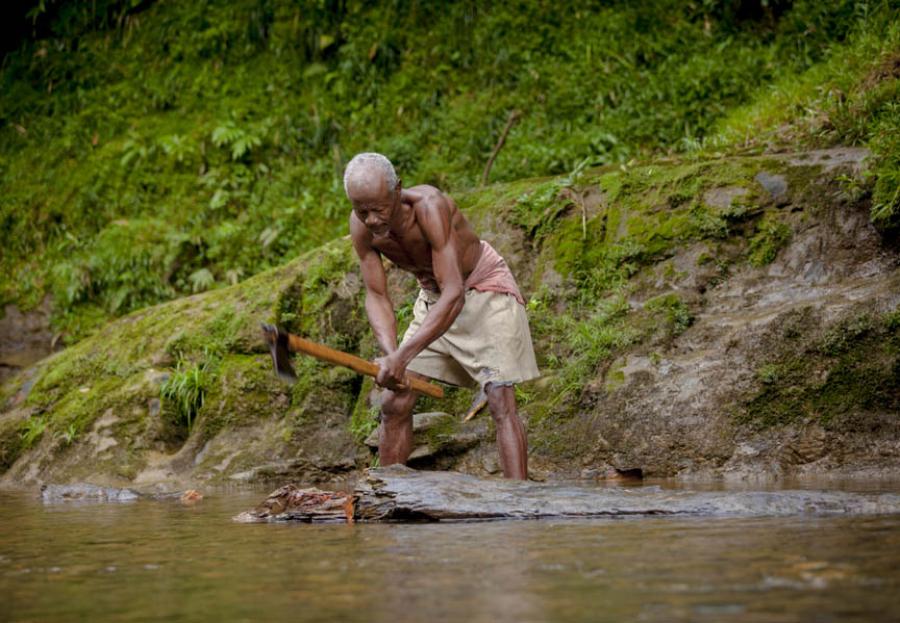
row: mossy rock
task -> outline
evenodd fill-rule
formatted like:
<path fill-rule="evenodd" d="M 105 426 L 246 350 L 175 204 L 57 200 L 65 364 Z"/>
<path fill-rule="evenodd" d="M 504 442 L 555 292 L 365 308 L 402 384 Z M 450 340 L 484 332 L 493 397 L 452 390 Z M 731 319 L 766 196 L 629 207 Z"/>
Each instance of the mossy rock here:
<path fill-rule="evenodd" d="M 834 224 L 833 211 L 847 206 L 831 198 L 839 168 L 826 173 L 821 165 L 793 164 L 790 157 L 755 157 L 656 163 L 589 171 L 576 184 L 572 177 L 527 180 L 460 194 L 456 199 L 467 217 L 506 257 L 527 298 L 532 335 L 544 378 L 517 388 L 521 413 L 527 421 L 535 460 L 560 468 L 596 457 L 677 457 L 700 444 L 706 460 L 722 462 L 724 442 L 690 441 L 677 416 L 663 422 L 680 441 L 645 442 L 651 416 L 632 423 L 604 410 L 635 404 L 633 380 L 612 362 L 635 356 L 662 371 L 669 358 L 688 353 L 718 331 L 706 321 L 704 305 L 738 275 L 748 283 L 763 283 L 769 262 L 789 270 L 782 260 L 812 223 Z M 299 381 L 291 388 L 275 379 L 258 322 L 275 322 L 318 341 L 371 358 L 379 354 L 365 319 L 363 284 L 349 239 L 339 238 L 290 263 L 232 286 L 141 310 L 106 326 L 102 331 L 33 367 L 34 384 L 23 405 L 31 415 L 24 437 L 21 423 L 2 427 L 6 480 L 65 479 L 80 475 L 149 481 L 159 472 L 182 478 L 228 478 L 236 473 L 301 473 L 333 474 L 368 465 L 371 457 L 361 442 L 377 424 L 377 405 L 370 404 L 371 380 L 303 357 L 295 361 Z M 840 334 L 813 347 L 817 361 L 829 363 L 830 382 L 797 383 L 824 370 L 792 365 L 786 357 L 753 363 L 752 378 L 767 378 L 758 396 L 744 396 L 745 410 L 733 420 L 759 430 L 792 422 L 788 412 L 818 413 L 826 426 L 862 429 L 866 420 L 849 423 L 857 404 L 875 404 L 882 411 L 891 407 L 888 391 L 895 376 L 887 319 L 875 331 Z M 204 368 L 203 402 L 190 429 L 172 422 L 173 404 L 160 397 L 160 386 L 180 365 Z M 388 285 L 402 324 L 407 321 L 416 281 L 388 265 Z M 418 409 L 463 414 L 473 398 L 470 391 L 449 389 L 444 400 L 420 399 Z M 785 177 L 789 207 L 772 201 L 755 178 L 760 171 Z M 708 438 L 726 439 L 726 425 L 718 417 Z M 812 332 L 803 323 L 784 323 L 808 341 Z M 668 458 L 657 468 L 670 474 L 680 463 Z M 885 355 L 867 361 L 858 356 L 870 347 Z M 98 455 L 96 451 L 106 437 L 117 442 Z M 19 391 L 9 385 L 6 397 Z"/>

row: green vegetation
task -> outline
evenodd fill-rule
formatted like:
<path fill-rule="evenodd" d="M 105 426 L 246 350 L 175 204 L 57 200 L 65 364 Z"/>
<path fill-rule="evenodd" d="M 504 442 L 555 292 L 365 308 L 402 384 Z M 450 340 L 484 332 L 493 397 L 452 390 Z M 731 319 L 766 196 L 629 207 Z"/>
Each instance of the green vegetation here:
<path fill-rule="evenodd" d="M 42 417 L 30 417 L 24 423 L 21 434 L 23 449 L 27 449 L 33 446 L 36 441 L 44 434 L 47 424 L 46 420 Z"/>
<path fill-rule="evenodd" d="M 757 231 L 749 241 L 749 262 L 753 265 L 759 267 L 771 263 L 776 257 L 779 250 L 788 244 L 791 236 L 791 231 L 788 225 L 776 219 L 779 217 L 766 217 L 760 221 L 757 227 Z"/>
<path fill-rule="evenodd" d="M 808 219 L 840 202 L 822 199 L 823 188 L 840 187 L 855 205 L 871 201 L 871 218 L 887 240 L 900 231 L 899 20 L 893 1 L 626 2 L 548 7 L 540 0 L 511 4 L 256 0 L 181 2 L 98 0 L 93 6 L 60 0 L 34 3 L 35 33 L 6 54 L 0 69 L 0 179 L 6 191 L 0 199 L 0 302 L 31 307 L 52 296 L 53 327 L 70 347 L 38 365 L 28 397 L 0 420 L 0 470 L 29 448 L 58 453 L 109 432 L 118 440 L 94 460 L 133 477 L 150 450 L 174 454 L 204 448 L 201 468 L 214 475 L 281 460 L 352 457 L 357 443 L 377 426 L 377 412 L 366 403 L 372 381 L 309 359 L 296 359 L 298 383 L 288 388 L 273 376 L 257 323 L 271 321 L 330 346 L 372 357 L 377 348 L 365 321 L 361 278 L 347 239 L 341 171 L 353 152 L 378 149 L 393 159 L 406 183 L 433 183 L 451 192 L 478 231 L 497 236 L 529 297 L 529 317 L 544 379 L 517 389 L 536 451 L 564 458 L 588 451 L 591 401 L 621 389 L 633 353 L 655 365 L 701 311 L 703 293 L 737 270 L 768 265 Z M 737 420 L 758 428 L 811 418 L 844 431 L 897 408 L 897 312 L 870 311 L 810 339 L 809 327 L 785 328 L 786 349 L 754 364 L 758 385 L 739 406 Z M 866 146 L 874 153 L 863 174 L 794 163 L 776 152 L 835 145 Z M 521 111 L 484 189 L 474 189 L 509 112 Z M 442 402 L 422 398 L 418 408 L 462 414 L 473 393 L 453 388 Z M 401 332 L 410 318 L 414 282 L 391 275 Z M 792 209 L 782 209 L 757 180 L 760 173 L 785 177 Z M 701 281 L 681 289 L 686 257 Z M 1 393 L 7 404 L 20 385 Z"/>
<path fill-rule="evenodd" d="M 812 419 L 833 430 L 848 431 L 876 430 L 881 427 L 893 428 L 900 401 L 900 309 L 884 313 L 858 312 L 849 315 L 820 334 L 794 331 L 791 317 L 784 320 L 782 333 L 775 337 L 771 346 L 772 359 L 758 369 L 759 389 L 744 402 L 737 419 L 758 429 Z"/>
<path fill-rule="evenodd" d="M 884 14 L 880 5 L 864 2 L 846 4 L 865 24 L 845 38 L 840 36 L 840 44 L 832 43 L 820 62 L 803 71 L 788 71 L 777 78 L 769 89 L 761 90 L 752 103 L 732 110 L 716 123 L 715 127 L 701 143 L 704 150 L 817 147 L 836 145 L 865 145 L 871 149 L 874 158 L 869 169 L 868 185 L 872 193 L 872 222 L 884 232 L 894 235 L 900 230 L 900 89 L 900 27 L 896 10 Z M 880 25 L 869 20 L 876 14 L 883 20 Z"/>
<path fill-rule="evenodd" d="M 180 361 L 177 368 L 160 387 L 160 394 L 162 398 L 169 400 L 173 403 L 176 416 L 175 424 L 186 428 L 189 433 L 203 405 L 205 392 L 204 386 L 207 382 L 207 365 L 194 363 L 189 366 Z"/>
<path fill-rule="evenodd" d="M 567 188 L 575 210 L 589 167 L 698 147 L 717 149 L 769 144 L 785 124 L 819 144 L 866 143 L 879 155 L 873 183 L 873 218 L 887 230 L 894 227 L 897 212 L 896 13 L 891 2 L 675 2 L 671 0 L 557 7 L 551 12 L 538 0 L 515 4 L 431 3 L 408 0 L 382 3 L 255 0 L 178 3 L 107 0 L 93 4 L 36 1 L 29 15 L 38 34 L 5 55 L 0 73 L 0 178 L 6 191 L 0 200 L 1 300 L 32 307 L 48 292 L 54 299 L 54 327 L 72 344 L 108 319 L 160 301 L 234 283 L 281 263 L 344 232 L 346 210 L 339 173 L 354 152 L 379 149 L 394 160 L 407 183 L 429 182 L 456 193 L 474 185 L 510 110 L 523 112 L 490 174 L 495 181 L 573 172 L 549 188 L 530 191 L 535 210 L 558 189 Z M 556 212 L 534 211 L 532 228 L 552 230 Z M 617 249 L 611 262 L 627 262 L 628 249 Z"/>
<path fill-rule="evenodd" d="M 662 323 L 668 336 L 675 337 L 685 331 L 693 324 L 694 318 L 688 306 L 678 294 L 666 294 L 654 298 L 650 300 L 645 304 L 645 308 L 651 312 L 655 312 L 662 317 L 663 321 Z"/>

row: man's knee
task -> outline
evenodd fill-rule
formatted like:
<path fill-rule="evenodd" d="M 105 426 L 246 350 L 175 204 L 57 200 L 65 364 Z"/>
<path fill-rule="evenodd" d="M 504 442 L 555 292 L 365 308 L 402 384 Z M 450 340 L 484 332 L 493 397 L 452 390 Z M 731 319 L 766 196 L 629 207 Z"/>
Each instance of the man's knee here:
<path fill-rule="evenodd" d="M 399 392 L 391 390 L 385 390 L 382 395 L 382 402 L 381 409 L 384 422 L 388 425 L 403 424 L 407 420 L 411 418 L 411 414 L 416 398 L 415 394 L 411 391 L 403 391 Z"/>
<path fill-rule="evenodd" d="M 497 423 L 517 416 L 514 385 L 511 383 L 490 383 L 485 386 L 485 390 L 488 400 L 488 405 L 492 416 Z"/>

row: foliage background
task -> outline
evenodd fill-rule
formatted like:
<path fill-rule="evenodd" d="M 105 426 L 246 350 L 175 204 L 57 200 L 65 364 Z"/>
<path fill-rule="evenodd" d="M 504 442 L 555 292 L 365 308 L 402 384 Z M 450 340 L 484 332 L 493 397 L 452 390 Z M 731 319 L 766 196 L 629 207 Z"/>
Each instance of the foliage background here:
<path fill-rule="evenodd" d="M 0 77 L 0 248 L 0 302 L 32 306 L 51 295 L 54 326 L 69 343 L 89 334 L 109 318 L 168 299 L 236 282 L 345 233 L 346 207 L 341 185 L 342 166 L 357 151 L 378 150 L 392 158 L 407 183 L 431 183 L 453 192 L 476 186 L 485 162 L 511 110 L 523 112 L 491 174 L 492 181 L 564 173 L 589 166 L 674 155 L 840 144 L 868 144 L 877 154 L 872 178 L 862 192 L 873 192 L 873 218 L 886 232 L 897 229 L 900 181 L 898 3 L 889 1 L 723 0 L 553 3 L 541 0 L 496 3 L 332 0 L 77 1 L 34 0 L 6 5 L 17 35 L 7 39 Z"/>

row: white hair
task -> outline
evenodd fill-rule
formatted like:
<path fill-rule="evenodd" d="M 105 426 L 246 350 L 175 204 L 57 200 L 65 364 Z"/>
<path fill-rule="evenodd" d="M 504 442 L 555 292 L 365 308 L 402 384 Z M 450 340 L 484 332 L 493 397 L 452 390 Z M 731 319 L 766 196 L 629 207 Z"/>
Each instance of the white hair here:
<path fill-rule="evenodd" d="M 392 194 L 395 190 L 399 180 L 392 164 L 388 158 L 381 154 L 372 152 L 366 152 L 355 155 L 346 166 L 343 179 L 344 183 L 345 192 L 349 197 L 348 180 L 359 171 L 361 171 L 371 166 L 375 167 L 381 172 L 385 179 L 387 186 Z"/>

